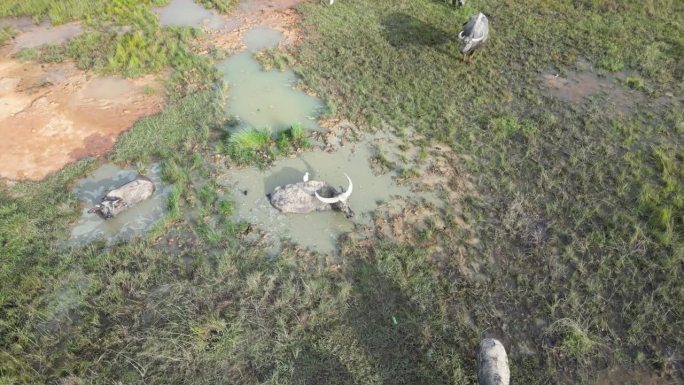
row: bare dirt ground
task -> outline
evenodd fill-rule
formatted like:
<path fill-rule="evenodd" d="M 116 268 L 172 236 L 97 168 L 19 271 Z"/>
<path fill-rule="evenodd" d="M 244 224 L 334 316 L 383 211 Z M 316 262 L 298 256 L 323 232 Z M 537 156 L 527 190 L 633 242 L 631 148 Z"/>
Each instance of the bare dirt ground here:
<path fill-rule="evenodd" d="M 44 65 L 18 61 L 10 58 L 9 52 L 13 47 L 0 47 L 0 138 L 0 177 L 17 180 L 22 179 L 38 180 L 74 161 L 89 156 L 99 156 L 111 150 L 118 135 L 133 125 L 139 118 L 160 112 L 164 104 L 163 86 L 152 76 L 136 79 L 102 78 L 94 77 L 79 70 L 71 63 Z"/>
<path fill-rule="evenodd" d="M 242 39 L 243 33 L 253 27 L 258 26 L 268 27 L 283 32 L 283 39 L 281 44 L 293 44 L 299 41 L 302 35 L 299 26 L 299 17 L 296 11 L 292 8 L 299 4 L 311 0 L 243 0 L 232 14 L 226 17 L 224 28 L 208 31 L 202 45 L 205 50 L 216 48 L 231 50 L 241 50 L 245 48 Z"/>

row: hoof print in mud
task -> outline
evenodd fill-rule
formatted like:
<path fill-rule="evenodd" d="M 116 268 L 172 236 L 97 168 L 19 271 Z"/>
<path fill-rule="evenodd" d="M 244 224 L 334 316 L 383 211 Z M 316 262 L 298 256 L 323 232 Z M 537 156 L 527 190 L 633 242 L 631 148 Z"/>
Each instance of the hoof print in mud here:
<path fill-rule="evenodd" d="M 138 177 L 138 178 L 106 193 L 101 202 L 90 209 L 88 213 L 96 213 L 105 219 L 110 219 L 129 208 L 151 197 L 155 190 L 154 183 L 149 179 L 145 177 Z"/>
<path fill-rule="evenodd" d="M 351 195 L 353 189 L 353 185 L 349 176 L 345 174 L 349 183 L 348 187 L 345 192 L 338 193 L 334 187 L 325 182 L 313 180 L 308 180 L 308 173 L 306 173 L 302 182 L 276 187 L 274 191 L 268 196 L 271 203 L 275 208 L 284 213 L 307 213 L 319 211 L 323 211 L 336 210 L 344 213 L 347 218 L 352 218 L 354 214 L 346 202 Z"/>

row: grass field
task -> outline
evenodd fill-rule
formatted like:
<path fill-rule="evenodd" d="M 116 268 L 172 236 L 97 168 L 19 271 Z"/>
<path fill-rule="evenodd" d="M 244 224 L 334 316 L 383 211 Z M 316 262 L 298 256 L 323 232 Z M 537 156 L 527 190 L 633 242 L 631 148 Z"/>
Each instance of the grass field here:
<path fill-rule="evenodd" d="M 74 3 L 48 0 L 32 0 L 27 2 L 11 2 L 0 6 L 0 16 L 31 16 L 36 20 L 49 19 L 54 25 L 81 18 L 86 27 L 85 33 L 62 45 L 50 45 L 37 49 L 24 49 L 15 55 L 22 60 L 36 60 L 40 62 L 59 62 L 69 59 L 74 60 L 79 68 L 103 74 L 112 74 L 134 77 L 149 73 L 157 73 L 168 68 L 173 70 L 168 85 L 170 96 L 189 94 L 211 88 L 218 76 L 209 59 L 194 52 L 192 44 L 201 33 L 199 29 L 180 27 L 161 27 L 151 7 L 165 5 L 169 0 L 117 0 L 109 2 L 91 0 Z M 212 6 L 228 11 L 232 1 L 208 1 L 205 6 Z M 0 32 L 0 43 L 8 38 L 10 31 L 3 28 Z"/>
<path fill-rule="evenodd" d="M 315 2 L 300 6 L 306 40 L 282 54 L 311 90 L 322 96 L 336 116 L 349 118 L 368 131 L 387 126 L 416 130 L 433 142 L 446 143 L 460 158 L 476 190 L 461 201 L 462 212 L 443 212 L 444 227 L 430 227 L 413 243 L 381 241 L 360 244 L 342 238 L 339 257 L 320 255 L 289 246 L 276 258 L 270 258 L 251 225 L 229 221 L 233 203 L 215 182 L 212 157 L 247 149 L 236 161 L 258 162 L 259 151 L 268 152 L 269 161 L 306 143 L 295 129 L 279 139 L 253 131 L 224 141 L 222 99 L 212 92 L 183 88 L 161 115 L 143 119 L 118 141 L 110 160 L 140 166 L 160 159 L 165 180 L 174 183 L 168 218 L 143 239 L 108 247 L 98 243 L 75 249 L 65 247 L 70 225 L 81 212 L 71 188 L 76 180 L 96 168 L 95 161 L 82 161 L 40 182 L 8 184 L 0 188 L 0 383 L 293 384 L 476 384 L 474 349 L 482 336 L 498 337 L 509 351 L 513 384 L 594 384 L 597 372 L 613 366 L 662 375 L 664 383 L 683 383 L 684 211 L 684 108 L 666 93 L 684 93 L 684 8 L 677 1 L 472 1 L 457 10 L 438 0 L 339 0 L 332 8 Z M 642 89 L 645 98 L 626 112 L 596 97 L 582 106 L 550 97 L 540 86 L 542 70 L 569 73 L 581 58 L 593 62 L 601 73 L 625 71 L 629 77 L 623 87 Z M 487 45 L 469 66 L 459 61 L 456 37 L 462 22 L 477 9 L 489 15 L 492 31 Z M 59 12 L 53 2 L 36 2 L 39 16 Z M 182 31 L 163 30 L 171 41 L 183 44 Z M 84 16 L 75 8 L 57 21 Z M 440 256 L 426 251 L 435 243 L 443 247 Z M 459 226 L 454 216 L 464 216 L 468 229 Z"/>

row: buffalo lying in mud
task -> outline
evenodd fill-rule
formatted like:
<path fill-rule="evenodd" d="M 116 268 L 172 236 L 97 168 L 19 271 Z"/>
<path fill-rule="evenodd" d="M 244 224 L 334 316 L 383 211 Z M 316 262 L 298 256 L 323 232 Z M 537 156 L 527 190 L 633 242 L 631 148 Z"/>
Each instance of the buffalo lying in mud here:
<path fill-rule="evenodd" d="M 486 338 L 481 341 L 479 348 L 477 361 L 478 365 L 478 381 L 479 385 L 509 385 L 510 371 L 506 352 L 504 347 L 500 341 L 490 338 Z"/>
<path fill-rule="evenodd" d="M 132 206 L 149 198 L 154 193 L 155 189 L 154 183 L 146 177 L 138 177 L 138 178 L 106 193 L 101 202 L 90 209 L 88 213 L 98 213 L 105 219 L 110 219 Z"/>
<path fill-rule="evenodd" d="M 347 218 L 351 218 L 354 214 L 347 204 L 347 200 L 351 195 L 353 188 L 353 184 L 349 176 L 345 174 L 349 183 L 348 188 L 343 192 L 338 193 L 336 189 L 325 182 L 312 180 L 308 180 L 308 174 L 306 174 L 302 182 L 277 187 L 269 196 L 270 201 L 273 206 L 280 211 L 286 213 L 308 213 L 318 211 L 336 210 L 344 213 Z"/>

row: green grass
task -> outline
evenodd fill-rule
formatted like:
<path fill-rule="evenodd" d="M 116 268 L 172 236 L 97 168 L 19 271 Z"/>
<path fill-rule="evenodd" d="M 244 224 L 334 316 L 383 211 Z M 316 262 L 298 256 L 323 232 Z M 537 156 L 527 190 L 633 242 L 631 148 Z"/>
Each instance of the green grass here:
<path fill-rule="evenodd" d="M 16 35 L 17 31 L 13 28 L 9 26 L 3 26 L 1 27 L 0 28 L 0 46 L 1 46 L 7 41 Z"/>
<path fill-rule="evenodd" d="M 239 2 L 239 0 L 198 0 L 198 4 L 199 3 L 210 9 L 215 9 L 223 13 L 227 13 L 235 7 Z"/>
<path fill-rule="evenodd" d="M 221 98 L 208 90 L 175 99 L 161 114 L 143 119 L 119 139 L 110 159 L 118 163 L 142 165 L 161 160 L 163 180 L 173 184 L 167 220 L 146 237 L 108 247 L 98 242 L 75 250 L 65 246 L 70 224 L 80 216 L 80 204 L 71 191 L 76 180 L 96 168 L 94 162 L 80 162 L 40 182 L 0 185 L 0 383 L 367 384 L 476 384 L 474 347 L 484 335 L 500 338 L 509 352 L 513 384 L 594 383 L 597 371 L 616 365 L 663 375 L 668 382 L 682 382 L 677 348 L 684 346 L 681 302 L 684 253 L 684 129 L 681 105 L 645 100 L 623 116 L 596 101 L 580 106 L 550 98 L 538 89 L 541 69 L 570 70 L 578 57 L 586 57 L 604 70 L 623 68 L 635 72 L 625 86 L 649 91 L 656 98 L 668 91 L 681 95 L 681 6 L 675 2 L 469 2 L 465 8 L 452 8 L 437 0 L 345 0 L 330 7 L 312 3 L 300 7 L 308 39 L 290 52 L 271 52 L 272 57 L 283 57 L 338 113 L 369 129 L 387 123 L 401 131 L 413 127 L 433 142 L 420 143 L 420 160 L 430 162 L 431 144 L 442 140 L 461 156 L 458 172 L 471 177 L 475 192 L 439 213 L 443 227 L 428 219 L 415 244 L 384 241 L 368 243 L 342 239 L 340 256 L 319 255 L 287 246 L 277 257 L 269 256 L 259 232 L 251 225 L 231 221 L 230 191 L 212 178 L 241 157 L 226 160 L 213 150 L 226 122 Z M 220 139 L 224 147 L 248 154 L 245 163 L 270 163 L 276 156 L 306 148 L 306 137 L 299 127 L 277 135 L 253 130 Z M 478 7 L 491 16 L 492 33 L 487 45 L 469 66 L 459 62 L 455 37 L 461 22 Z M 182 31 L 139 28 L 143 40 L 183 40 Z M 392 163 L 378 151 L 378 163 L 397 169 L 407 178 L 420 178 L 416 170 Z M 131 2 L 115 2 L 128 15 L 145 15 Z M 129 55 L 157 51 L 130 47 Z M 82 47 L 96 47 L 109 41 L 96 39 Z M 106 67 L 109 55 L 95 61 Z"/>
<path fill-rule="evenodd" d="M 264 129 L 260 130 L 251 128 L 241 130 L 229 135 L 226 141 L 226 152 L 230 155 L 231 159 L 241 165 L 257 165 L 261 167 L 265 167 L 272 163 L 279 155 L 286 155 L 310 148 L 311 146 L 304 130 L 300 124 L 293 124 L 289 129 L 281 131 L 275 135 L 268 129 Z"/>
<path fill-rule="evenodd" d="M 167 0 L 117 0 L 104 3 L 94 2 L 76 13 L 57 16 L 57 20 L 69 20 L 81 17 L 88 28 L 85 33 L 72 39 L 63 45 L 41 47 L 38 52 L 22 50 L 16 56 L 23 60 L 36 60 L 40 62 L 60 62 L 69 58 L 73 59 L 81 69 L 94 71 L 101 74 L 116 74 L 128 77 L 135 77 L 151 73 L 158 73 L 167 68 L 174 70 L 169 81 L 169 88 L 172 95 L 183 95 L 205 90 L 211 87 L 219 77 L 208 58 L 193 53 L 193 43 L 201 33 L 198 29 L 179 27 L 163 27 L 159 25 L 157 18 L 151 11 L 151 7 L 166 4 Z M 32 6 L 26 5 L 14 12 L 18 14 L 27 14 L 37 18 L 44 17 L 44 4 L 39 0 L 33 0 Z M 127 27 L 128 31 L 121 33 L 118 27 Z M 50 12 L 58 12 L 51 7 Z"/>
<path fill-rule="evenodd" d="M 541 70 L 570 68 L 582 57 L 606 71 L 631 70 L 641 75 L 627 80 L 627 86 L 657 96 L 669 92 L 681 94 L 682 24 L 670 25 L 671 16 L 682 10 L 677 3 L 622 2 L 582 3 L 536 1 L 512 4 L 488 1 L 453 9 L 431 1 L 374 1 L 350 0 L 330 8 L 303 5 L 304 27 L 313 37 L 291 52 L 307 85 L 335 105 L 337 112 L 365 128 L 378 128 L 383 121 L 395 127 L 414 127 L 428 138 L 448 143 L 457 153 L 467 155 L 466 170 L 475 179 L 478 197 L 466 200 L 464 217 L 479 239 L 476 247 L 456 237 L 464 231 L 457 228 L 425 235 L 431 244 L 440 243 L 448 252 L 467 249 L 465 266 L 476 262 L 489 278 L 484 297 L 475 305 L 455 289 L 456 298 L 440 297 L 450 307 L 470 310 L 470 318 L 478 328 L 493 330 L 510 348 L 514 383 L 542 383 L 546 381 L 590 382 L 598 369 L 613 365 L 640 365 L 647 361 L 651 370 L 672 370 L 675 363 L 662 349 L 684 343 L 678 330 L 684 316 L 676 302 L 684 289 L 678 277 L 683 274 L 684 240 L 682 173 L 681 105 L 643 105 L 618 119 L 609 108 L 569 105 L 538 92 Z M 459 61 L 457 36 L 461 22 L 477 9 L 491 18 L 491 37 L 470 66 Z M 582 320 L 582 327 L 560 336 L 561 351 L 576 359 L 559 360 L 554 338 L 543 339 L 545 331 L 532 326 L 535 319 L 550 325 L 563 319 Z M 457 259 L 438 269 L 445 282 L 461 281 L 462 262 Z M 553 351 L 542 359 L 527 356 L 514 349 L 521 340 L 541 351 Z M 632 33 L 647 24 L 658 42 Z M 464 347 L 458 354 L 469 355 Z"/>
<path fill-rule="evenodd" d="M 133 128 L 119 137 L 116 147 L 111 156 L 114 161 L 121 162 L 135 162 L 146 163 L 153 159 L 168 158 L 177 155 L 181 156 L 191 154 L 195 149 L 200 148 L 207 143 L 211 129 L 219 125 L 222 119 L 221 99 L 214 93 L 208 91 L 187 96 L 174 102 L 159 114 L 141 119 L 135 124 Z"/>
<path fill-rule="evenodd" d="M 80 20 L 93 14 L 99 11 L 107 2 L 100 0 L 62 0 L 58 1 L 52 0 L 7 0 L 0 3 L 0 17 L 8 17 L 31 16 L 35 22 L 39 22 L 46 18 L 56 25 L 75 20 Z"/>

